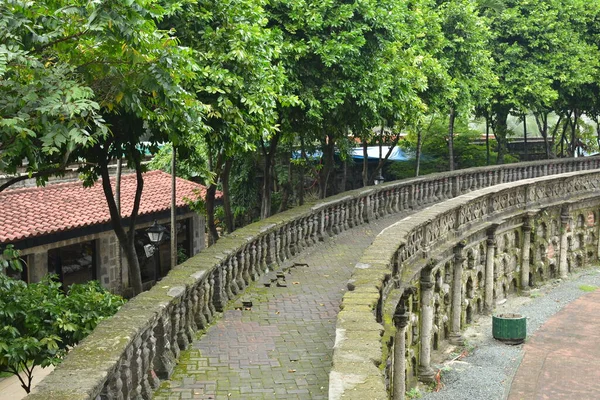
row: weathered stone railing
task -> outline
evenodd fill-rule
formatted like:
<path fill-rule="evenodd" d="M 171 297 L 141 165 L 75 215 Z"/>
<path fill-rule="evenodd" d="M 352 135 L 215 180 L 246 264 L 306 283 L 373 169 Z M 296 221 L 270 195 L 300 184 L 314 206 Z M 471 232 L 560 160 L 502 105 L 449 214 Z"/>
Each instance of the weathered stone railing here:
<path fill-rule="evenodd" d="M 600 167 L 600 157 L 568 159 L 479 168 L 432 175 L 343 193 L 320 202 L 295 208 L 240 229 L 174 269 L 153 288 L 128 302 L 114 317 L 102 322 L 93 333 L 71 352 L 61 365 L 39 385 L 29 399 L 93 399 L 150 398 L 160 379 L 169 377 L 180 351 L 188 346 L 197 330 L 205 328 L 225 306 L 227 302 L 239 293 L 270 266 L 277 264 L 328 236 L 388 214 L 420 208 L 477 189 L 506 182 L 564 172 L 593 169 Z"/>
<path fill-rule="evenodd" d="M 406 388 L 414 385 L 417 379 L 430 384 L 435 375 L 430 363 L 432 350 L 444 339 L 457 344 L 462 343 L 461 330 L 465 323 L 471 323 L 474 313 L 491 312 L 498 301 L 503 301 L 510 292 L 528 293 L 529 287 L 548 278 L 565 278 L 570 270 L 599 259 L 600 169 L 525 180 L 521 182 L 502 184 L 472 192 L 431 206 L 425 210 L 414 213 L 384 230 L 364 253 L 353 274 L 338 317 L 329 392 L 330 399 L 403 399 Z"/>

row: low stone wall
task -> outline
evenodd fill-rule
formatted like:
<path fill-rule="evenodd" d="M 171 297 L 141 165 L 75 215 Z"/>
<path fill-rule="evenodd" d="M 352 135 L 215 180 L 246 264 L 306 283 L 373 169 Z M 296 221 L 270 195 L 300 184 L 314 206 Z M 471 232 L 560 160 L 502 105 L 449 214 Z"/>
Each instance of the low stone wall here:
<path fill-rule="evenodd" d="M 254 224 L 242 228 L 172 270 L 158 285 L 128 302 L 114 317 L 102 322 L 92 334 L 73 349 L 61 365 L 42 382 L 27 399 L 93 399 L 151 398 L 160 381 L 169 377 L 180 352 L 188 346 L 197 330 L 205 328 L 223 309 L 228 302 L 271 266 L 276 265 L 326 237 L 388 214 L 417 209 L 478 189 L 507 182 L 565 172 L 600 168 L 600 157 L 537 162 L 471 169 L 388 183 L 378 186 L 346 192 L 317 203 L 295 208 Z M 369 289 L 374 291 L 369 296 L 377 294 L 383 285 L 379 284 Z M 381 269 L 381 282 L 390 274 Z M 370 305 L 365 307 L 373 317 Z M 380 383 L 380 375 L 372 377 Z M 356 295 L 365 291 L 350 294 Z"/>
<path fill-rule="evenodd" d="M 506 183 L 483 189 L 432 205 L 425 210 L 414 213 L 384 230 L 364 253 L 348 285 L 350 290 L 344 297 L 336 328 L 336 337 L 329 391 L 329 399 L 403 399 L 405 391 L 419 380 L 428 383 L 433 382 L 435 372 L 430 365 L 431 353 L 445 339 L 457 344 L 462 344 L 461 329 L 472 320 L 474 313 L 491 312 L 497 302 L 502 301 L 511 293 L 527 293 L 531 286 L 550 278 L 563 278 L 573 269 L 582 267 L 589 261 L 597 262 L 599 252 L 600 170 L 596 170 Z"/>

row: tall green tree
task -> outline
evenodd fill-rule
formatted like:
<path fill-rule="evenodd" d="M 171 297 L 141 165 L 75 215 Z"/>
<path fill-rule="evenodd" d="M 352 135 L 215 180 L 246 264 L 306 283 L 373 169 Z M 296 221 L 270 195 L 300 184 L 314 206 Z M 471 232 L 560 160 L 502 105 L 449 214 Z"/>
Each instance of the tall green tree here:
<path fill-rule="evenodd" d="M 490 11 L 491 27 L 493 34 L 493 56 L 495 60 L 495 70 L 500 82 L 493 94 L 491 105 L 493 116 L 492 124 L 498 143 L 498 162 L 502 163 L 506 152 L 507 138 L 507 117 L 513 111 L 518 114 L 532 109 L 542 119 L 553 107 L 560 95 L 560 88 L 575 87 L 590 79 L 596 60 L 594 55 L 596 51 L 582 37 L 588 3 L 578 0 L 523 1 L 505 0 L 502 13 Z M 547 139 L 547 131 L 544 127 L 541 134 Z"/>
<path fill-rule="evenodd" d="M 127 258 L 134 295 L 142 291 L 140 270 L 133 244 L 135 232 L 134 228 L 143 186 L 141 158 L 145 149 L 139 145 L 143 138 L 152 143 L 163 141 L 177 141 L 182 131 L 203 130 L 202 116 L 207 110 L 188 89 L 187 82 L 194 78 L 198 69 L 189 49 L 180 46 L 173 32 L 158 29 L 156 23 L 180 8 L 180 2 L 151 0 L 92 2 L 86 1 L 41 1 L 32 2 L 8 1 L 0 5 L 1 12 L 7 17 L 2 46 L 18 56 L 0 57 L 3 73 L 10 78 L 0 111 L 3 146 L 0 166 L 11 173 L 15 171 L 23 154 L 29 161 L 30 173 L 42 176 L 60 172 L 70 163 L 84 160 L 82 171 L 86 176 L 86 185 L 101 177 L 114 230 Z M 137 190 L 132 210 L 124 210 L 123 214 L 128 220 L 127 230 L 115 201 L 108 171 L 109 162 L 124 157 L 137 172 Z M 23 68 L 20 61 L 28 61 Z"/>

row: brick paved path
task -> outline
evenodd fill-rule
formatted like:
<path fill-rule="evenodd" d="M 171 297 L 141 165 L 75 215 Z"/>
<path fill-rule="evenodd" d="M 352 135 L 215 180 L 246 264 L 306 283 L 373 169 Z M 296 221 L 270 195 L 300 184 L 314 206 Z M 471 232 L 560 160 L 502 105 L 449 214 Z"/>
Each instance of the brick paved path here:
<path fill-rule="evenodd" d="M 600 326 L 600 289 L 586 295 L 569 304 L 551 318 L 538 330 L 524 346 L 524 357 L 513 381 L 508 400 L 553 400 L 557 399 L 582 400 L 600 398 Z"/>
<path fill-rule="evenodd" d="M 199 340 L 194 342 L 191 349 L 182 353 L 179 363 L 170 381 L 163 385 L 154 396 L 158 399 L 327 399 L 328 377 L 331 365 L 332 349 L 335 337 L 335 323 L 340 303 L 353 268 L 365 249 L 382 229 L 398 220 L 399 216 L 392 216 L 345 232 L 316 246 L 287 262 L 308 263 L 308 267 L 294 267 L 286 277 L 287 287 L 266 287 L 258 283 L 250 287 Z M 242 300 L 252 300 L 254 306 L 249 310 L 239 310 Z"/>

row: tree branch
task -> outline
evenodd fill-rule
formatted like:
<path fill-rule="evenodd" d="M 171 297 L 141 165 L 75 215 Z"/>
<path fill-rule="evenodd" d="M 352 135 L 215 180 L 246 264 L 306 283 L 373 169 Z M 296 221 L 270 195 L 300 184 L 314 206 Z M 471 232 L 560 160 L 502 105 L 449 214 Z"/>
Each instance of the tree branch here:
<path fill-rule="evenodd" d="M 61 167 L 57 167 L 42 171 L 39 171 L 29 175 L 28 174 L 13 178 L 8 181 L 0 186 L 0 192 L 17 183 L 24 180 L 36 178 L 53 175 L 61 173 L 66 171 L 66 167 L 62 165 Z"/>

